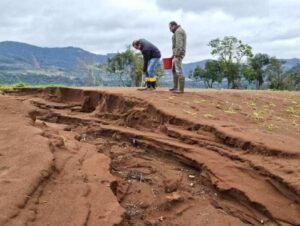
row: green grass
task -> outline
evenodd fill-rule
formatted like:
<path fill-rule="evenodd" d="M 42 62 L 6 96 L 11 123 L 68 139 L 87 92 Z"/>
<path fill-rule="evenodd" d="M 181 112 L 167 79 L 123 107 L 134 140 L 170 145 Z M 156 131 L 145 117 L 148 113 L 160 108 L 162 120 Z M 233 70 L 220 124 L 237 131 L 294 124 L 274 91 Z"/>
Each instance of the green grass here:
<path fill-rule="evenodd" d="M 270 132 L 271 132 L 275 129 L 278 128 L 277 126 L 271 123 L 267 124 L 266 125 L 266 129 Z"/>
<path fill-rule="evenodd" d="M 227 110 L 224 110 L 224 113 L 229 114 L 236 114 L 236 110 L 235 112 L 232 108 L 228 108 Z"/>
<path fill-rule="evenodd" d="M 297 110 L 292 106 L 288 107 L 286 111 L 290 114 L 295 115 L 297 114 Z"/>
<path fill-rule="evenodd" d="M 27 87 L 27 85 L 23 83 L 18 83 L 16 84 L 0 84 L 0 90 L 6 90 L 19 88 L 23 88 Z"/>
<path fill-rule="evenodd" d="M 253 111 L 252 117 L 257 121 L 264 121 L 266 114 L 267 113 L 265 109 L 261 110 L 259 110 Z"/>
<path fill-rule="evenodd" d="M 256 110 L 257 109 L 257 105 L 255 101 L 251 100 L 252 101 L 247 102 L 247 105 L 251 108 L 253 109 L 251 110 Z"/>
<path fill-rule="evenodd" d="M 0 84 L 0 90 L 9 90 L 21 88 L 39 88 L 56 87 L 66 87 L 65 85 L 57 84 L 41 85 L 35 85 L 23 83 L 17 83 L 15 84 Z"/>

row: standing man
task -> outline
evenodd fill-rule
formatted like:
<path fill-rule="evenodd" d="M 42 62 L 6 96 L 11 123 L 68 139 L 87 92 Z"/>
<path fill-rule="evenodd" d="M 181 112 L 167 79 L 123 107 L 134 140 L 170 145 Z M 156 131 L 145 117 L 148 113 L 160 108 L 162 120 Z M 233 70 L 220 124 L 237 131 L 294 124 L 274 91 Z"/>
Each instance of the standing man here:
<path fill-rule="evenodd" d="M 132 46 L 136 49 L 140 50 L 141 51 L 143 56 L 144 62 L 143 72 L 147 75 L 145 79 L 147 88 L 145 89 L 155 89 L 156 87 L 156 77 L 154 73 L 154 70 L 158 64 L 161 57 L 161 54 L 158 48 L 154 45 L 145 39 L 138 39 L 140 40 L 133 41 Z"/>
<path fill-rule="evenodd" d="M 180 25 L 178 25 L 175 21 L 171 21 L 169 24 L 169 28 L 172 33 L 173 33 L 172 40 L 172 46 L 173 54 L 172 59 L 173 57 L 172 64 L 172 69 L 174 86 L 173 87 L 170 91 L 178 92 L 182 93 L 184 92 L 185 80 L 182 69 L 182 61 L 185 56 L 186 50 L 186 32 L 182 29 Z"/>

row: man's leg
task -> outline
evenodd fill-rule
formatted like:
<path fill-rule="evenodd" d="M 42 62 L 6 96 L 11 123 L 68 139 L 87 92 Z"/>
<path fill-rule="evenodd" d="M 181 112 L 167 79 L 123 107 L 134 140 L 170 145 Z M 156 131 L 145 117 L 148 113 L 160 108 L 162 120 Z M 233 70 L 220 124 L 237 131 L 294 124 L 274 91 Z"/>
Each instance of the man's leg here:
<path fill-rule="evenodd" d="M 185 77 L 183 76 L 179 76 L 179 92 L 183 93 L 184 92 L 185 84 Z"/>
<path fill-rule="evenodd" d="M 150 59 L 150 60 L 148 64 L 147 71 L 148 76 L 149 74 L 148 80 L 150 84 L 150 88 L 151 87 L 155 89 L 156 87 L 156 78 L 154 73 L 154 69 L 155 69 L 159 62 L 159 58 L 154 58 Z"/>
<path fill-rule="evenodd" d="M 178 76 L 176 72 L 176 68 L 174 60 L 172 63 L 172 68 L 173 82 L 173 88 L 170 89 L 170 91 L 174 91 L 178 89 Z"/>
<path fill-rule="evenodd" d="M 183 74 L 182 65 L 182 58 L 181 58 L 177 57 L 179 58 L 174 59 L 173 63 L 174 65 L 174 70 L 177 77 L 176 80 L 177 78 L 177 89 L 173 90 L 176 92 L 182 92 L 183 94 L 184 90 L 185 82 L 185 78 Z"/>

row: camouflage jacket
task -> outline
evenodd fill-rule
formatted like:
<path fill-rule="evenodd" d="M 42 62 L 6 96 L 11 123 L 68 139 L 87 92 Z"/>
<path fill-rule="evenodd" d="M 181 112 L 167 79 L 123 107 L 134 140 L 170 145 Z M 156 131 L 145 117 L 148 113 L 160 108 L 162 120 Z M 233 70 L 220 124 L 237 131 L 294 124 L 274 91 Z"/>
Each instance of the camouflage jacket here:
<path fill-rule="evenodd" d="M 175 57 L 179 57 L 183 58 L 185 56 L 186 50 L 186 32 L 179 26 L 178 26 L 172 37 L 172 44 L 173 56 Z"/>

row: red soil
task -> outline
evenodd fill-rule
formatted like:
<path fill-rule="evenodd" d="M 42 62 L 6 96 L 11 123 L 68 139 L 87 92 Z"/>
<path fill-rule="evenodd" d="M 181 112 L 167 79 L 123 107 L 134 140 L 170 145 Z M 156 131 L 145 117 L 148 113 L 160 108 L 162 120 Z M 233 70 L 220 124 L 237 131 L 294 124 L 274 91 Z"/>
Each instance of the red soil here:
<path fill-rule="evenodd" d="M 0 225 L 221 225 L 300 225 L 300 93 L 292 92 L 203 90 L 199 91 L 189 90 L 186 94 L 176 95 L 163 90 L 152 92 L 129 89 L 89 89 L 49 88 L 47 89 L 27 89 L 6 93 L 0 97 L 0 115 L 2 124 L 0 130 Z"/>

